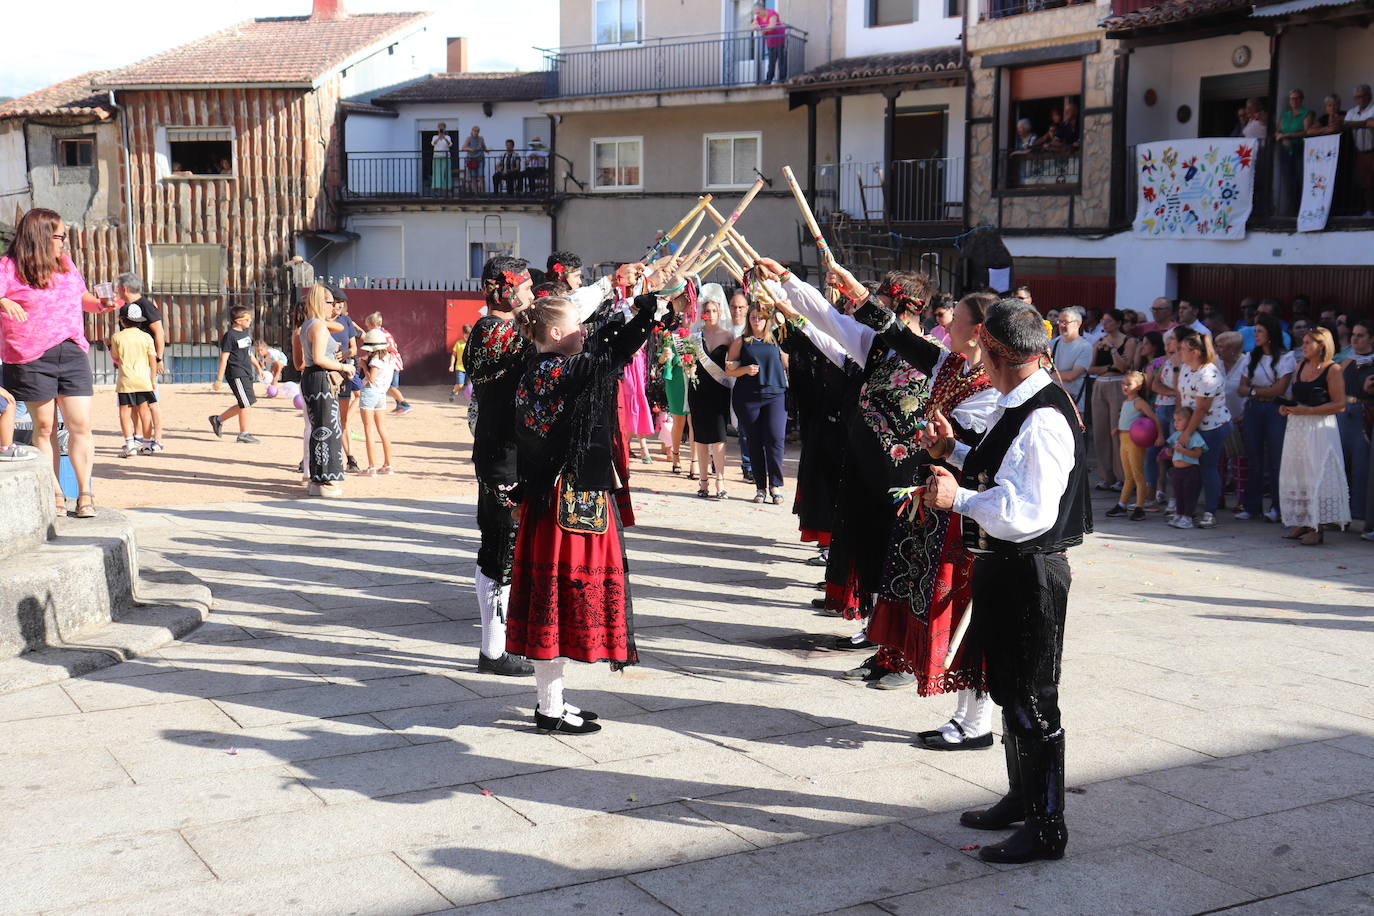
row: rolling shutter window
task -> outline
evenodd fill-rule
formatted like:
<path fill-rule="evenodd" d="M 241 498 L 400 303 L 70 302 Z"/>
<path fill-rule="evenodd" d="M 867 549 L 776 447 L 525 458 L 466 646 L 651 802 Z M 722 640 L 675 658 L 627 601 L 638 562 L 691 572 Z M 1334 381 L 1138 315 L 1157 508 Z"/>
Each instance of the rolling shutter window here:
<path fill-rule="evenodd" d="M 1011 97 L 1013 101 L 1028 100 L 1080 95 L 1082 91 L 1082 76 L 1083 64 L 1081 58 L 1035 66 L 1011 69 Z"/>
<path fill-rule="evenodd" d="M 202 127 L 198 128 L 176 127 L 167 127 L 166 131 L 167 141 L 172 142 L 231 142 L 234 138 L 233 128 L 228 127 Z"/>
<path fill-rule="evenodd" d="M 1200 102 L 1227 101 L 1244 98 L 1267 98 L 1269 94 L 1269 70 L 1258 70 L 1248 72 L 1209 77 L 1203 77 L 1200 82 Z"/>

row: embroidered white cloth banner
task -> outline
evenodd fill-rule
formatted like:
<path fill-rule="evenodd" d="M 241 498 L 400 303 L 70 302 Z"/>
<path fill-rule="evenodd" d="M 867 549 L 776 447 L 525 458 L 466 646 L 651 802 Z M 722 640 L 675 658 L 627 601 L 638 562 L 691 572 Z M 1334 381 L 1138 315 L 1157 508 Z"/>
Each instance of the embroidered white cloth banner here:
<path fill-rule="evenodd" d="M 1305 139 L 1304 143 L 1302 196 L 1296 228 L 1300 232 L 1324 230 L 1328 220 L 1336 173 L 1341 135 L 1331 135 Z"/>
<path fill-rule="evenodd" d="M 1138 182 L 1138 205 L 1133 234 L 1142 238 L 1239 240 L 1245 238 L 1246 224 L 1252 208 L 1256 140 L 1246 138 L 1202 138 L 1141 143 L 1136 147 L 1135 165 Z"/>

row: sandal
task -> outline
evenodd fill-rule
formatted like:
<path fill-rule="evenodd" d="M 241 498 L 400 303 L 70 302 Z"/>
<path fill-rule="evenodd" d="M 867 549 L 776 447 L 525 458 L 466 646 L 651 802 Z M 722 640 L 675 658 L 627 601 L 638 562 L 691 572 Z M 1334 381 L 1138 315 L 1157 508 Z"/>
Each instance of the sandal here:
<path fill-rule="evenodd" d="M 728 498 L 727 492 L 723 489 L 718 489 L 715 495 L 715 499 L 720 500 L 724 500 Z"/>
<path fill-rule="evenodd" d="M 68 511 L 66 498 L 64 494 L 60 493 L 55 493 L 55 508 L 56 512 L 59 517 L 66 515 Z"/>
<path fill-rule="evenodd" d="M 1324 543 L 1324 536 L 1321 530 L 1311 530 L 1299 540 L 1300 545 L 1305 546 L 1316 546 Z"/>
<path fill-rule="evenodd" d="M 671 468 L 672 474 L 682 474 L 682 469 L 680 464 L 674 463 Z"/>
<path fill-rule="evenodd" d="M 96 517 L 93 494 L 89 493 L 84 493 L 79 495 L 73 515 L 77 518 L 92 518 Z"/>
<path fill-rule="evenodd" d="M 762 490 L 758 490 L 753 500 L 753 502 L 757 504 L 761 504 L 765 502 L 766 497 L 766 493 Z"/>
<path fill-rule="evenodd" d="M 773 505 L 781 505 L 784 500 L 784 495 L 782 491 L 778 490 L 774 490 L 770 492 L 771 501 Z"/>
<path fill-rule="evenodd" d="M 710 498 L 710 494 L 707 488 L 699 488 L 696 495 L 700 498 L 706 499 Z"/>
<path fill-rule="evenodd" d="M 1294 540 L 1298 540 L 1310 533 L 1315 529 L 1303 526 L 1296 526 L 1281 536 L 1285 539 Z"/>
<path fill-rule="evenodd" d="M 689 468 L 689 470 L 686 476 L 688 480 L 696 480 L 700 479 L 699 475 L 694 470 Z"/>
<path fill-rule="evenodd" d="M 393 474 L 392 466 L 388 465 L 383 465 L 378 469 L 377 474 L 382 476 L 389 475 Z"/>

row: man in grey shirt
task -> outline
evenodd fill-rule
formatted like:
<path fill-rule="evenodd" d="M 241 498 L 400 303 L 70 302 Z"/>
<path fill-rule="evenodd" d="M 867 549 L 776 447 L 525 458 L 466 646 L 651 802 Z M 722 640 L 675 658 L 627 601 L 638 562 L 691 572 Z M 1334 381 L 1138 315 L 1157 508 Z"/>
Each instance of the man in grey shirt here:
<path fill-rule="evenodd" d="M 1082 410 L 1083 406 L 1083 392 L 1088 368 L 1092 361 L 1093 343 L 1080 335 L 1084 315 L 1081 308 L 1075 306 L 1063 309 L 1059 316 L 1059 334 L 1051 344 L 1051 353 L 1057 372 L 1056 378 Z"/>

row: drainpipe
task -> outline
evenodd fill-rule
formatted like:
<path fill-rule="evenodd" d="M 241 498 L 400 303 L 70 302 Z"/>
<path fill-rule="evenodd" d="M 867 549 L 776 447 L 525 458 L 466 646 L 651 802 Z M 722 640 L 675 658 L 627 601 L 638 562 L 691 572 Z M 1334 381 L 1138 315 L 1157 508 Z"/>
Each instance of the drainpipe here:
<path fill-rule="evenodd" d="M 550 195 L 554 194 L 554 178 L 555 158 L 557 154 L 557 114 L 547 114 L 549 122 L 548 165 L 548 191 Z M 553 206 L 549 208 L 550 228 L 550 251 L 558 251 L 558 226 L 557 217 L 559 206 L 556 197 Z"/>
<path fill-rule="evenodd" d="M 132 201 L 130 145 L 129 125 L 125 110 L 116 101 L 115 90 L 108 90 L 109 103 L 119 116 L 124 176 L 122 184 L 121 197 L 127 216 L 124 224 L 126 243 L 129 259 L 130 271 L 147 281 L 147 276 L 139 267 L 139 253 L 135 245 L 137 218 Z"/>

